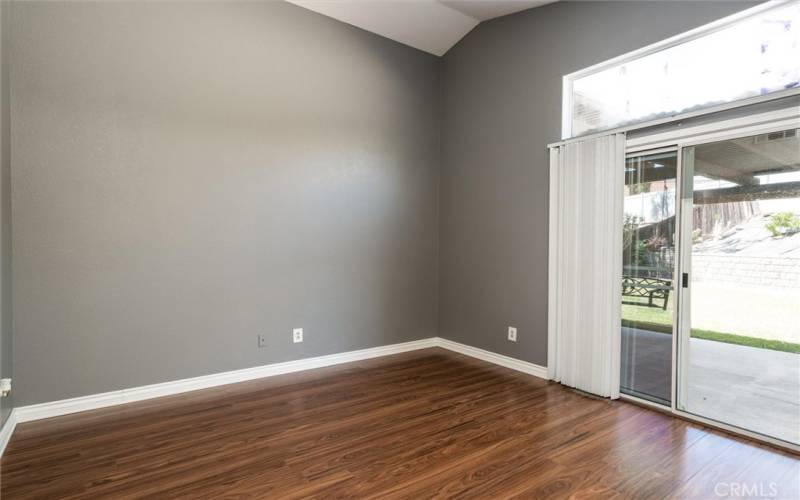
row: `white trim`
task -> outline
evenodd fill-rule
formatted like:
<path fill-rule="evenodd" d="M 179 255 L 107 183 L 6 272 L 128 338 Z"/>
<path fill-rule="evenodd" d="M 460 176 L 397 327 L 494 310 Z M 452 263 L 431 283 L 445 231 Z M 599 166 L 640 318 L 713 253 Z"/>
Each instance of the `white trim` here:
<path fill-rule="evenodd" d="M 759 442 L 764 442 L 796 453 L 800 451 L 800 446 L 793 443 L 755 432 L 739 427 L 731 425 L 715 420 L 703 417 L 675 407 L 675 402 L 674 395 L 671 407 L 650 401 L 628 394 L 621 394 L 620 399 L 624 401 L 633 403 L 648 407 L 661 412 L 673 418 L 681 418 L 689 421 L 725 431 L 731 434 L 744 437 Z"/>
<path fill-rule="evenodd" d="M 256 379 L 384 356 L 433 347 L 440 347 L 542 378 L 547 378 L 547 371 L 544 367 L 437 337 L 414 341 L 329 355 L 267 365 L 126 389 L 56 401 L 19 407 L 14 410 L 15 416 L 14 424 L 118 405 Z"/>
<path fill-rule="evenodd" d="M 678 269 L 674 296 L 675 312 L 673 317 L 671 401 L 671 409 L 673 413 L 685 405 L 689 379 L 688 366 L 689 337 L 682 332 L 691 331 L 690 317 L 691 313 L 691 288 L 683 286 L 682 274 L 691 272 L 692 248 L 693 241 L 692 236 L 694 207 L 693 200 L 694 156 L 688 163 L 683 145 L 678 145 L 678 161 L 677 166 L 678 176 L 681 180 L 676 183 L 678 201 L 676 216 L 676 265 Z"/>
<path fill-rule="evenodd" d="M 789 3 L 789 0 L 773 0 L 733 14 L 696 28 L 660 41 L 568 74 L 562 77 L 562 117 L 561 138 L 565 140 L 571 138 L 572 134 L 571 106 L 572 86 L 575 80 L 601 71 L 614 66 L 641 58 L 666 49 L 700 38 L 729 27 L 743 20 L 784 5 Z M 678 113 L 667 118 L 656 121 L 662 123 L 673 120 L 677 117 L 688 117 L 691 113 Z M 737 107 L 743 105 L 754 98 L 749 98 L 731 102 Z M 605 133 L 631 130 L 627 128 L 623 130 L 614 129 Z M 713 107 L 715 112 L 727 108 Z M 755 97 L 768 97 L 771 93 Z"/>
<path fill-rule="evenodd" d="M 735 435 L 742 436 L 757 441 L 765 442 L 777 447 L 797 453 L 800 453 L 800 445 L 799 445 L 763 434 L 755 432 L 739 427 L 708 418 L 678 409 L 671 410 L 672 415 L 714 428 L 720 429 Z M 663 407 L 667 410 L 670 408 Z"/>
<path fill-rule="evenodd" d="M 154 398 L 256 379 L 384 356 L 437 346 L 436 337 L 420 340 L 335 354 L 273 364 L 155 384 L 56 401 L 20 407 L 16 408 L 18 422 L 25 422 Z"/>
<path fill-rule="evenodd" d="M 3 453 L 18 423 L 25 422 L 158 397 L 238 382 L 377 357 L 433 347 L 438 347 L 548 380 L 546 367 L 538 365 L 438 337 L 433 337 L 416 341 L 287 362 L 152 385 L 130 389 L 22 407 L 13 409 L 0 431 L 0 458 Z M 620 399 L 637 402 L 684 418 L 774 444 L 791 450 L 799 451 L 794 445 L 740 429 L 624 394 Z"/>
<path fill-rule="evenodd" d="M 0 429 L 0 458 L 1 458 L 8 444 L 17 424 L 16 409 L 12 409 L 6 421 Z"/>
<path fill-rule="evenodd" d="M 687 220 L 691 226 L 694 208 L 685 206 L 683 183 L 687 181 L 685 176 L 684 153 L 682 148 L 676 146 L 676 180 L 675 219 L 677 223 L 674 229 L 674 245 L 678 251 L 674 252 L 673 265 L 674 275 L 673 279 L 674 289 L 672 323 L 671 352 L 670 410 L 674 412 L 678 396 L 677 380 L 686 380 L 685 373 L 681 373 L 677 361 L 680 357 L 679 353 L 683 348 L 680 343 L 681 323 L 685 304 L 684 300 L 688 297 L 684 293 L 682 276 L 687 254 L 691 259 L 691 236 L 687 240 L 683 231 Z M 688 254 L 685 247 L 688 243 Z"/>
<path fill-rule="evenodd" d="M 556 379 L 555 366 L 558 355 L 556 330 L 558 325 L 557 319 L 559 312 L 558 303 L 554 298 L 558 296 L 559 291 L 558 287 L 557 270 L 559 266 L 558 251 L 559 226 L 558 222 L 561 211 L 559 205 L 559 198 L 556 194 L 560 192 L 558 170 L 560 163 L 561 148 L 554 148 L 549 151 L 549 213 L 548 240 L 549 244 L 548 255 L 548 320 L 547 353 L 548 379 Z"/>
<path fill-rule="evenodd" d="M 437 338 L 437 345 L 443 348 L 491 363 L 508 368 L 541 378 L 548 379 L 547 371 L 546 367 L 503 355 L 442 338 Z"/>
<path fill-rule="evenodd" d="M 562 77 L 562 118 L 561 137 L 562 141 L 566 141 L 570 139 L 572 135 L 572 95 L 573 81 L 575 78 L 570 74 Z M 549 147 L 553 147 L 553 145 L 549 145 Z"/>
<path fill-rule="evenodd" d="M 800 106 L 796 105 L 786 108 L 724 120 L 719 120 L 703 124 L 645 135 L 628 139 L 625 150 L 629 153 L 636 153 L 662 147 L 674 147 L 678 144 L 685 146 L 707 142 L 711 140 L 721 140 L 749 135 L 756 135 L 766 128 L 784 127 L 791 128 L 796 125 L 800 115 Z"/>
<path fill-rule="evenodd" d="M 647 156 L 666 153 L 677 153 L 677 146 L 674 145 L 658 148 L 642 150 L 634 149 L 626 146 L 626 159 L 631 158 L 642 156 Z M 626 143 L 631 143 L 629 139 Z"/>
<path fill-rule="evenodd" d="M 636 404 L 654 410 L 673 418 L 680 418 L 695 423 L 722 430 L 733 435 L 745 437 L 755 441 L 762 441 L 783 449 L 795 452 L 800 452 L 800 446 L 761 434 L 749 431 L 745 429 L 730 425 L 714 420 L 695 415 L 685 411 L 679 410 L 635 396 L 622 393 L 619 398 L 622 402 Z"/>
<path fill-rule="evenodd" d="M 800 88 L 792 88 L 766 94 L 729 102 L 693 111 L 678 113 L 647 121 L 631 123 L 626 125 L 565 139 L 548 144 L 547 148 L 554 148 L 565 144 L 599 137 L 616 133 L 630 132 L 688 119 L 710 115 L 724 111 L 735 109 L 757 104 L 800 96 Z"/>
<path fill-rule="evenodd" d="M 671 417 L 674 417 L 671 410 L 669 406 L 668 406 L 626 393 L 620 393 L 620 400 L 624 402 L 628 402 L 647 407 L 647 408 L 655 410 L 665 414 Z"/>

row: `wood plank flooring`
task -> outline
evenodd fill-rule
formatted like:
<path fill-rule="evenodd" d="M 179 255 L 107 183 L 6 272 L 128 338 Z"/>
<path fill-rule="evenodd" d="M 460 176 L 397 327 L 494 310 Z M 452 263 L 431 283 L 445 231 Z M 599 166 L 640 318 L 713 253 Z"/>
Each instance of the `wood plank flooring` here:
<path fill-rule="evenodd" d="M 591 398 L 555 384 L 440 349 L 420 351 L 200 391 L 19 425 L 3 457 L 0 490 L 3 499 L 47 498 L 309 498 L 320 497 L 391 498 L 465 497 L 476 498 L 713 498 L 736 491 L 739 498 L 762 496 L 787 499 L 800 499 L 800 461 L 797 456 L 731 436 L 631 404 Z"/>

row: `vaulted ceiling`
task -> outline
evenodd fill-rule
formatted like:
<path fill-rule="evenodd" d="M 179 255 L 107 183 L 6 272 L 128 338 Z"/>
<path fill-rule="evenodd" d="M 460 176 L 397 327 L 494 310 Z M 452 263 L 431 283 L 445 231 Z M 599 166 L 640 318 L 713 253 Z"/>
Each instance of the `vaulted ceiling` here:
<path fill-rule="evenodd" d="M 355 26 L 441 57 L 445 53 L 480 22 L 497 17 L 551 3 L 557 0 L 287 0 L 292 3 Z"/>

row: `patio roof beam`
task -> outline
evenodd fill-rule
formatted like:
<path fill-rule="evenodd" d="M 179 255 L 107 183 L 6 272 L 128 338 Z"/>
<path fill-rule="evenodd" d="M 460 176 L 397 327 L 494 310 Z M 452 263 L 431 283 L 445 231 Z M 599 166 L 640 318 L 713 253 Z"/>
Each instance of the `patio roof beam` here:
<path fill-rule="evenodd" d="M 748 185 L 697 191 L 694 192 L 694 205 L 737 202 L 746 201 L 773 199 L 794 198 L 800 198 L 800 182 L 785 182 L 780 183 L 761 185 Z"/>
<path fill-rule="evenodd" d="M 760 180 L 751 173 L 743 172 L 732 168 L 726 167 L 700 159 L 695 159 L 696 170 L 703 172 L 703 176 L 714 179 L 722 180 L 734 183 L 740 185 L 749 185 L 756 186 L 760 184 Z"/>

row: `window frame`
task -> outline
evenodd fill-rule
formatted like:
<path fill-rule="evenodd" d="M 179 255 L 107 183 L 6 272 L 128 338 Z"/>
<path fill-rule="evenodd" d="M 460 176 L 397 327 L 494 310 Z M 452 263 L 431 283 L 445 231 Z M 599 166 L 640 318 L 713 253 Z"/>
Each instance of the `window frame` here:
<path fill-rule="evenodd" d="M 753 114 L 741 117 L 723 119 L 679 129 L 663 131 L 649 135 L 626 140 L 626 155 L 637 156 L 676 147 L 678 154 L 678 163 L 676 220 L 678 221 L 676 248 L 682 248 L 676 259 L 674 282 L 678 284 L 681 273 L 692 271 L 686 265 L 684 254 L 689 251 L 684 246 L 691 241 L 686 238 L 685 227 L 690 227 L 683 218 L 687 212 L 683 204 L 683 149 L 709 142 L 727 140 L 800 127 L 800 107 L 794 106 L 788 108 Z M 631 394 L 621 393 L 620 399 L 646 406 L 695 422 L 776 446 L 796 453 L 800 451 L 800 445 L 696 414 L 679 408 L 679 400 L 686 392 L 685 386 L 679 390 L 679 386 L 688 380 L 687 367 L 684 359 L 680 357 L 687 347 L 685 331 L 690 330 L 690 325 L 681 322 L 690 319 L 685 313 L 690 292 L 682 287 L 676 287 L 675 307 L 673 313 L 671 405 L 665 406 Z"/>
<path fill-rule="evenodd" d="M 572 136 L 572 91 L 574 81 L 617 65 L 623 64 L 706 36 L 734 25 L 760 14 L 789 4 L 792 0 L 771 0 L 766 2 L 677 35 L 568 74 L 562 77 L 562 115 L 561 140 L 563 141 L 579 137 L 610 133 L 624 129 L 640 128 L 643 124 L 652 125 L 666 122 L 681 118 L 693 116 L 785 97 L 800 94 L 800 87 L 776 91 L 761 95 L 737 100 L 688 112 L 676 113 L 656 120 L 644 121 L 600 131 L 593 131 L 580 135 Z"/>

